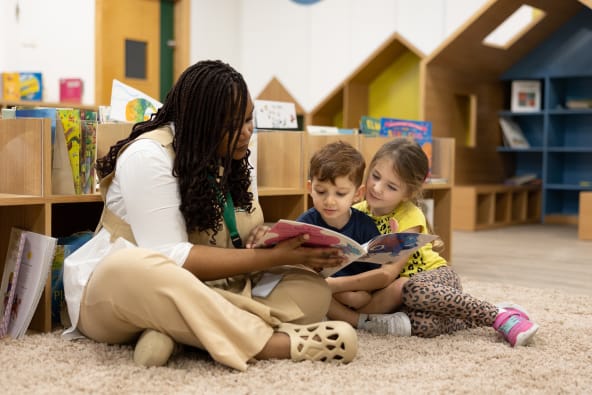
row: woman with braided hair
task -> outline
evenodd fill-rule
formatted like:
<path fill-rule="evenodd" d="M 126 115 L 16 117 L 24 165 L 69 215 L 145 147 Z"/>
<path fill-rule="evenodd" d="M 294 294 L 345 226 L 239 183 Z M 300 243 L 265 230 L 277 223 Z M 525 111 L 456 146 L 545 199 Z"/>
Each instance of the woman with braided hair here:
<path fill-rule="evenodd" d="M 134 353 L 136 363 L 146 366 L 165 366 L 178 343 L 204 349 L 219 363 L 244 371 L 251 360 L 279 358 L 350 362 L 357 352 L 356 330 L 342 321 L 323 321 L 331 299 L 331 290 L 315 270 L 340 264 L 343 258 L 338 250 L 301 247 L 307 236 L 301 236 L 265 249 L 253 248 L 254 242 L 265 230 L 261 209 L 250 191 L 249 141 L 253 131 L 253 104 L 242 75 L 225 63 L 218 61 L 200 61 L 184 71 L 159 110 L 149 120 L 135 124 L 129 136 L 113 145 L 105 156 L 96 161 L 105 205 L 99 226 L 93 238 L 65 260 L 64 285 L 72 327 L 64 333 L 69 337 L 82 336 L 110 344 L 136 343 Z"/>

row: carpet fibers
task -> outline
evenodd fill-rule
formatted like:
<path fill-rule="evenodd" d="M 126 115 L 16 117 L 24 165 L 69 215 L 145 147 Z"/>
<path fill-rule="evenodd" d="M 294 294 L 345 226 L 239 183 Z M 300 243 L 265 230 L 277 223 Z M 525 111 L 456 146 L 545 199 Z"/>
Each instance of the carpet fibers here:
<path fill-rule="evenodd" d="M 19 340 L 5 339 L 0 342 L 0 387 L 12 394 L 102 393 L 231 394 L 363 394 L 374 393 L 405 394 L 471 394 L 475 393 L 548 394 L 583 394 L 592 392 L 592 300 L 589 296 L 550 290 L 518 287 L 480 282 L 464 278 L 464 289 L 475 296 L 494 302 L 509 300 L 524 306 L 540 327 L 533 345 L 513 349 L 490 328 L 473 329 L 431 339 L 384 337 L 359 332 L 359 353 L 352 363 L 345 365 L 318 362 L 262 361 L 252 364 L 246 372 L 235 371 L 213 362 L 204 352 L 188 350 L 174 356 L 166 367 L 144 368 L 133 365 L 131 346 L 110 346 L 86 340 L 71 342 L 61 340 L 59 332 L 29 335 Z"/>

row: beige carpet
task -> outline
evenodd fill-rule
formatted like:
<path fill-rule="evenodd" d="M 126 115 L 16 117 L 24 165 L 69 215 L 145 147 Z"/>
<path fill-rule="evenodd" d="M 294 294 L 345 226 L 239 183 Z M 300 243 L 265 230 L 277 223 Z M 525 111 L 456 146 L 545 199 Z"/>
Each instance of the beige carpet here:
<path fill-rule="evenodd" d="M 437 393 L 588 394 L 592 392 L 592 300 L 590 296 L 547 290 L 503 286 L 464 279 L 465 289 L 474 295 L 492 301 L 511 300 L 524 306 L 541 326 L 534 345 L 513 350 L 490 328 L 474 329 L 432 339 L 379 337 L 359 332 L 360 348 L 357 359 L 347 365 L 286 361 L 258 362 L 250 366 L 246 374 L 231 370 L 213 362 L 203 352 L 191 351 L 175 356 L 166 367 L 145 369 L 134 365 L 131 359 L 132 348 L 127 346 L 109 346 L 88 341 L 68 342 L 61 340 L 58 332 L 28 336 L 21 340 L 0 340 L 0 388 L 10 394 L 85 393 L 248 394 L 366 394 L 371 393 L 414 394 Z"/>

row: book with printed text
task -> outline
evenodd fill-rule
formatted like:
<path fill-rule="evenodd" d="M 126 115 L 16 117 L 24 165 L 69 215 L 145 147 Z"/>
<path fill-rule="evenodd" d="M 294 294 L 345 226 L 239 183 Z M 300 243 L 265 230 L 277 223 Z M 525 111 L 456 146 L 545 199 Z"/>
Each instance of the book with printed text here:
<path fill-rule="evenodd" d="M 20 338 L 26 333 L 45 287 L 47 279 L 49 275 L 56 248 L 57 239 L 52 237 L 30 231 L 20 230 L 24 235 L 24 242 L 23 251 L 21 256 L 20 267 L 16 281 L 11 319 L 8 325 L 7 334 L 13 338 Z"/>
<path fill-rule="evenodd" d="M 16 228 L 12 228 L 9 240 L 1 283 L 0 290 L 0 296 L 2 300 L 0 307 L 0 339 L 7 335 L 9 322 L 14 315 L 14 311 L 18 305 L 14 305 L 14 298 L 19 270 L 25 243 L 25 235 L 22 230 Z"/>
<path fill-rule="evenodd" d="M 422 121 L 382 117 L 380 121 L 381 122 L 380 133 L 381 136 L 396 137 L 402 137 L 411 138 L 418 142 L 428 159 L 430 172 L 431 175 L 432 161 L 432 153 L 433 149 L 432 144 L 432 124 L 428 121 Z"/>
<path fill-rule="evenodd" d="M 403 256 L 408 256 L 424 245 L 438 239 L 436 235 L 403 232 L 378 235 L 366 243 L 361 244 L 338 232 L 315 225 L 282 219 L 275 223 L 264 237 L 257 244 L 261 247 L 270 247 L 282 241 L 304 234 L 309 234 L 309 239 L 302 245 L 306 247 L 338 247 L 347 258 L 343 264 L 337 267 L 326 268 L 320 273 L 325 277 L 330 276 L 353 262 L 367 262 L 381 264 L 388 264 Z"/>

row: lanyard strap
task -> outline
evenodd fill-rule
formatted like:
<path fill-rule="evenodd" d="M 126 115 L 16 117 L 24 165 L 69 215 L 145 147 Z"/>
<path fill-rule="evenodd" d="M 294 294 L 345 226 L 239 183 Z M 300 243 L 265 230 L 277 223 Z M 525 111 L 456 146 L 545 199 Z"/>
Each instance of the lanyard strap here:
<path fill-rule="evenodd" d="M 232 196 L 228 192 L 225 197 L 223 214 L 224 220 L 229 231 L 232 243 L 235 248 L 243 248 L 242 240 L 237 230 L 235 212 Z"/>

